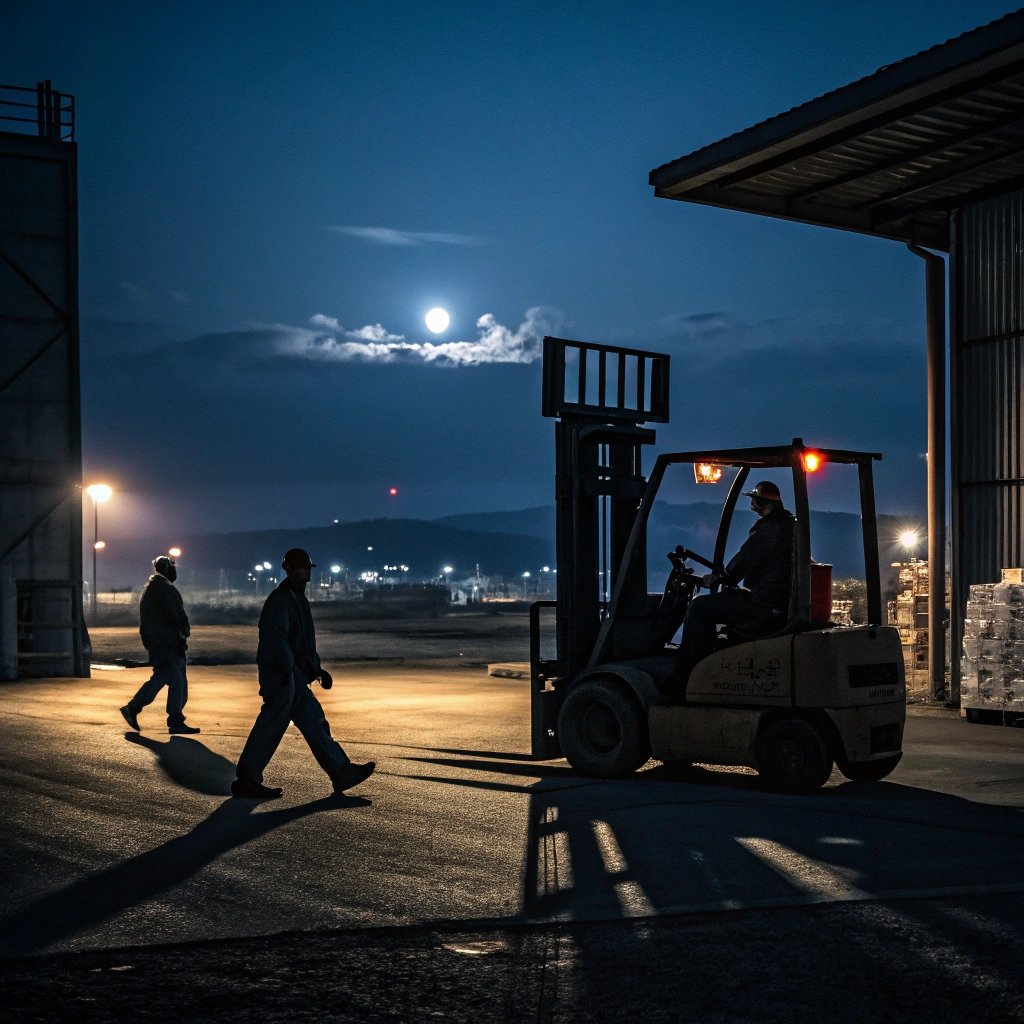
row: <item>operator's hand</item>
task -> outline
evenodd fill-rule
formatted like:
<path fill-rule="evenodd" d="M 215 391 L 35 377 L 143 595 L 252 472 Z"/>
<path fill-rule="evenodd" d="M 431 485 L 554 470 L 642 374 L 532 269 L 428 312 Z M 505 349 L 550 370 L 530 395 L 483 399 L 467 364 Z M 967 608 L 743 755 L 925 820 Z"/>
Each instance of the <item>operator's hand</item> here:
<path fill-rule="evenodd" d="M 329 690 L 333 685 L 333 676 L 325 669 L 321 668 L 320 671 L 319 678 L 321 687 L 325 690 Z"/>

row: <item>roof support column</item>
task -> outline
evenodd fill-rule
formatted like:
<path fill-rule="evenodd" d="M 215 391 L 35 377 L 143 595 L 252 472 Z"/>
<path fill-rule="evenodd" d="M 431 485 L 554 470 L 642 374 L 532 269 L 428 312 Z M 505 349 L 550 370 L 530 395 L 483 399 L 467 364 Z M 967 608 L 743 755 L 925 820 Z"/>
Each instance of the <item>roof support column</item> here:
<path fill-rule="evenodd" d="M 945 366 L 946 340 L 946 267 L 943 258 L 909 242 L 908 249 L 926 261 L 927 403 L 927 492 L 929 588 L 928 619 L 929 681 L 930 697 L 936 701 L 947 697 L 945 683 L 945 636 L 946 460 L 946 389 Z"/>

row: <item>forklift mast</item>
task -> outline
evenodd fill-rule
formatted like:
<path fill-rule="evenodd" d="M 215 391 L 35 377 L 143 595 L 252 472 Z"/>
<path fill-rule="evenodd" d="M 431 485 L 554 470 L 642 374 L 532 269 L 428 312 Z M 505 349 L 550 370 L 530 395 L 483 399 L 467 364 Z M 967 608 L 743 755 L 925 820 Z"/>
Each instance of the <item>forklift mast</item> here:
<path fill-rule="evenodd" d="M 646 551 L 634 551 L 626 580 L 616 578 L 647 483 L 641 469 L 641 446 L 655 443 L 655 430 L 641 426 L 648 422 L 669 422 L 669 355 L 545 336 L 543 355 L 543 415 L 555 419 L 557 601 L 536 602 L 531 610 L 532 755 L 545 758 L 560 756 L 555 728 L 560 698 L 558 683 L 583 671 L 592 656 L 613 589 L 618 591 L 619 609 L 646 606 Z M 556 659 L 540 660 L 539 610 L 555 606 Z"/>

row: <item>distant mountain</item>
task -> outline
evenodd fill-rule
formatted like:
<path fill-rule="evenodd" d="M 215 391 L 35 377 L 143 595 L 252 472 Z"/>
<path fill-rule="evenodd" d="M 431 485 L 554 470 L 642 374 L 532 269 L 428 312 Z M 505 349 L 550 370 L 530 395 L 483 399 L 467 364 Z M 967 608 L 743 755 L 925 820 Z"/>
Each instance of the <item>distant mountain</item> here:
<path fill-rule="evenodd" d="M 441 575 L 444 565 L 452 566 L 454 579 L 464 578 L 474 574 L 478 564 L 482 575 L 516 577 L 554 561 L 554 542 L 540 537 L 463 529 L 435 522 L 404 519 L 381 519 L 319 527 L 187 536 L 180 540 L 183 555 L 178 561 L 181 580 L 207 586 L 241 586 L 255 565 L 270 562 L 269 575 L 278 575 L 283 553 L 291 547 L 304 547 L 318 565 L 315 574 L 329 574 L 331 564 L 339 564 L 355 576 L 366 570 L 380 570 L 383 565 L 408 565 L 408 578 L 414 581 Z M 151 570 L 151 560 L 165 550 L 162 540 L 134 539 L 109 544 L 100 562 L 100 587 L 137 588 Z"/>
<path fill-rule="evenodd" d="M 531 508 L 517 511 L 457 514 L 437 519 L 434 522 L 459 529 L 476 531 L 506 533 L 542 538 L 551 541 L 555 535 L 555 507 L 551 505 Z"/>
<path fill-rule="evenodd" d="M 207 586 L 242 587 L 256 563 L 270 562 L 269 575 L 277 575 L 284 550 L 294 546 L 306 548 L 318 565 L 316 572 L 327 574 L 336 562 L 353 574 L 387 565 L 407 565 L 410 581 L 440 576 L 445 565 L 453 566 L 453 579 L 473 576 L 478 565 L 482 576 L 518 579 L 524 571 L 536 572 L 542 565 L 554 565 L 555 506 L 547 506 L 515 511 L 456 515 L 433 521 L 380 519 L 338 525 L 183 537 L 179 565 L 182 581 Z M 648 539 L 648 563 L 651 589 L 659 587 L 670 566 L 665 554 L 679 543 L 710 558 L 713 554 L 721 507 L 711 503 L 675 504 L 657 501 L 651 515 Z M 811 512 L 812 556 L 833 565 L 834 578 L 864 577 L 860 516 L 839 512 Z M 111 542 L 100 558 L 100 587 L 123 589 L 137 588 L 149 573 L 151 560 L 163 550 L 162 543 L 149 538 Z M 880 559 L 883 569 L 903 555 L 892 543 L 901 522 L 894 517 L 879 516 Z M 737 509 L 727 548 L 727 556 L 739 547 L 753 522 L 753 513 Z"/>
<path fill-rule="evenodd" d="M 713 555 L 722 505 L 715 503 L 676 504 L 657 501 L 652 511 L 648 535 L 648 564 L 652 587 L 661 573 L 666 574 L 670 565 L 665 554 L 679 544 L 709 558 Z M 812 557 L 833 565 L 834 578 L 864 577 L 860 516 L 850 513 L 813 511 L 811 515 Z M 499 530 L 509 533 L 549 539 L 553 548 L 555 528 L 555 509 L 553 505 L 508 512 L 474 513 L 444 517 L 437 522 L 474 530 Z M 895 517 L 881 515 L 878 520 L 880 559 L 883 568 L 903 555 L 890 543 L 903 523 Z M 754 521 L 754 514 L 744 507 L 735 512 L 727 549 L 727 557 L 739 547 Z"/>
<path fill-rule="evenodd" d="M 648 571 L 657 569 L 666 572 L 669 565 L 666 555 L 675 545 L 680 544 L 709 558 L 713 555 L 721 510 L 720 506 L 706 503 L 681 505 L 656 502 L 651 514 L 648 535 Z M 812 558 L 833 565 L 833 578 L 864 578 L 862 528 L 860 516 L 852 513 L 811 511 Z M 893 561 L 903 557 L 903 552 L 895 549 L 895 538 L 903 522 L 895 517 L 880 515 L 878 519 L 879 559 L 883 571 Z M 736 509 L 726 550 L 726 559 L 740 546 L 756 517 L 747 509 Z"/>

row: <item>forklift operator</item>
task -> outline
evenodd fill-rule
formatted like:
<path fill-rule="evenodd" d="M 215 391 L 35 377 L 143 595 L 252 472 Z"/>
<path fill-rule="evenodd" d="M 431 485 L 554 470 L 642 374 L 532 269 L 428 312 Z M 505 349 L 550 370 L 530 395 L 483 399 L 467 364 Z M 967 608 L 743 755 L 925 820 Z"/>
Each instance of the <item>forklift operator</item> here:
<path fill-rule="evenodd" d="M 718 624 L 736 625 L 741 623 L 754 635 L 765 635 L 782 626 L 788 614 L 792 573 L 793 515 L 784 507 L 778 487 L 770 481 L 761 481 L 751 492 L 742 492 L 751 499 L 751 508 L 758 516 L 747 539 L 722 572 L 710 573 L 701 581 L 707 588 L 723 583 L 727 589 L 694 598 L 690 601 L 684 620 L 682 638 L 671 683 L 676 692 L 683 693 L 692 670 L 698 662 L 714 650 Z M 741 581 L 746 584 L 746 589 L 737 588 Z"/>

